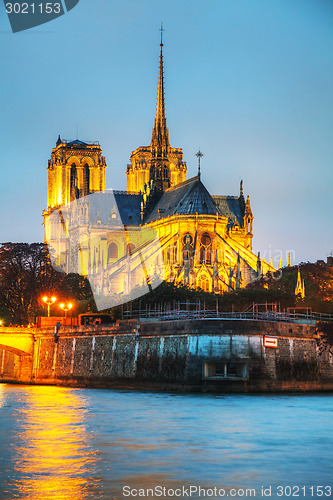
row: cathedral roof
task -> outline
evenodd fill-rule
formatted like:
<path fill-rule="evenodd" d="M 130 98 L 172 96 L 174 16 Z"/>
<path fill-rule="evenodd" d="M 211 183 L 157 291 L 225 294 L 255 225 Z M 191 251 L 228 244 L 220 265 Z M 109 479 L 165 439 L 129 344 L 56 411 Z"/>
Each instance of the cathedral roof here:
<path fill-rule="evenodd" d="M 87 148 L 93 146 L 97 146 L 100 150 L 100 146 L 98 141 L 92 141 L 94 142 L 88 141 L 84 141 L 86 142 L 77 139 L 75 140 L 69 140 L 61 139 L 60 135 L 59 134 L 56 144 L 56 148 L 60 147 L 63 148 L 63 147 L 68 148 Z"/>
<path fill-rule="evenodd" d="M 87 146 L 88 144 L 84 142 L 77 139 L 78 140 L 71 141 L 66 143 L 69 145 L 79 145 L 83 146 L 81 145 Z"/>
<path fill-rule="evenodd" d="M 138 226 L 141 222 L 141 203 L 143 198 L 141 194 L 129 194 L 124 191 L 113 191 L 120 216 L 123 224 L 127 226 L 128 225 L 133 225 Z"/>
<path fill-rule="evenodd" d="M 215 215 L 218 210 L 212 197 L 203 184 L 198 175 L 172 188 L 170 188 L 165 192 L 148 217 L 146 222 L 150 222 L 170 216 L 178 214 L 179 215 L 194 215 L 197 213 L 201 215 Z"/>
<path fill-rule="evenodd" d="M 229 196 L 213 195 L 212 197 L 216 205 L 217 209 L 220 215 L 225 216 L 229 216 L 233 222 L 236 216 L 237 221 L 240 226 L 243 226 L 243 220 L 244 214 L 242 209 L 240 197 L 236 196 Z"/>
<path fill-rule="evenodd" d="M 120 225 L 133 226 L 139 226 L 141 223 L 141 203 L 143 198 L 141 194 L 131 194 L 121 191 L 105 190 L 107 191 L 93 193 L 88 196 L 78 199 L 77 201 L 79 205 L 86 203 L 89 205 L 89 211 L 90 223 L 93 225 L 101 224 L 112 228 Z M 113 221 L 112 213 L 115 215 L 115 220 Z"/>

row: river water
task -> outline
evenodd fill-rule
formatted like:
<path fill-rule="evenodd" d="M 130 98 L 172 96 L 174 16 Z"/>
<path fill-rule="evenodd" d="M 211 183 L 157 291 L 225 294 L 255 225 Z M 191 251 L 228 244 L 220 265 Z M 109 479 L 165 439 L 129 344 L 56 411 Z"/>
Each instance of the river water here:
<path fill-rule="evenodd" d="M 0 498 L 8 500 L 19 498 L 64 500 L 146 498 L 294 498 L 331 498 L 333 489 L 333 395 L 195 395 L 116 390 L 78 389 L 41 386 L 24 386 L 0 384 Z"/>

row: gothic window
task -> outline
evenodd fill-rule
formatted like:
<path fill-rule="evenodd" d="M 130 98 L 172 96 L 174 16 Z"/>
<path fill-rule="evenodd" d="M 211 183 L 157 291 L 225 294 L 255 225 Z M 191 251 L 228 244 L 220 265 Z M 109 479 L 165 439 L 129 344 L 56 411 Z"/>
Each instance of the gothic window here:
<path fill-rule="evenodd" d="M 109 244 L 108 251 L 108 263 L 118 258 L 118 247 L 116 243 L 113 242 Z"/>
<path fill-rule="evenodd" d="M 168 246 L 166 256 L 167 260 L 167 264 L 168 262 L 170 265 L 171 259 L 171 248 L 172 247 Z"/>
<path fill-rule="evenodd" d="M 208 276 L 206 275 L 201 275 L 198 281 L 198 284 L 199 288 L 203 289 L 204 291 L 209 292 L 210 290 L 210 280 Z"/>
<path fill-rule="evenodd" d="M 85 164 L 83 168 L 83 195 L 85 196 L 89 195 L 90 189 L 90 173 L 88 164 Z"/>
<path fill-rule="evenodd" d="M 201 238 L 200 253 L 200 264 L 206 263 L 206 265 L 211 265 L 212 263 L 212 244 L 211 237 L 206 233 L 204 233 Z"/>
<path fill-rule="evenodd" d="M 187 233 L 183 239 L 183 261 L 188 261 L 192 258 L 193 246 L 192 244 L 193 240 L 192 236 L 188 233 Z"/>
<path fill-rule="evenodd" d="M 70 192 L 71 200 L 73 200 L 77 198 L 76 194 L 77 190 L 77 172 L 76 165 L 74 162 L 71 166 L 70 177 Z"/>
<path fill-rule="evenodd" d="M 251 218 L 248 218 L 247 223 L 248 228 L 246 229 L 248 229 L 248 233 L 251 233 Z"/>
<path fill-rule="evenodd" d="M 177 263 L 178 259 L 177 243 L 176 241 L 173 246 L 173 262 Z"/>
<path fill-rule="evenodd" d="M 169 175 L 168 174 L 168 170 L 167 166 L 164 166 L 164 179 L 168 179 Z"/>
<path fill-rule="evenodd" d="M 177 264 L 178 256 L 177 246 L 177 242 L 173 242 L 175 243 L 169 246 L 168 247 L 166 251 L 166 262 L 170 264 Z"/>

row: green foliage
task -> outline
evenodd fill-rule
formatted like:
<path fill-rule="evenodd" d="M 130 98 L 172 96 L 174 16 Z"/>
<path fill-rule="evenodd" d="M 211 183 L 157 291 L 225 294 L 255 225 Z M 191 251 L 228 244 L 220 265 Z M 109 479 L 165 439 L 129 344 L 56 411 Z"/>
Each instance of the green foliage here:
<path fill-rule="evenodd" d="M 303 263 L 298 266 L 288 267 L 282 269 L 275 277 L 269 276 L 265 277 L 249 286 L 249 288 L 256 290 L 262 290 L 265 285 L 268 286 L 268 291 L 281 292 L 284 296 L 281 302 L 281 307 L 310 307 L 313 311 L 327 313 L 333 313 L 333 268 L 325 264 Z M 297 281 L 298 267 L 300 268 L 301 278 L 305 284 L 305 298 L 295 297 L 295 289 Z"/>

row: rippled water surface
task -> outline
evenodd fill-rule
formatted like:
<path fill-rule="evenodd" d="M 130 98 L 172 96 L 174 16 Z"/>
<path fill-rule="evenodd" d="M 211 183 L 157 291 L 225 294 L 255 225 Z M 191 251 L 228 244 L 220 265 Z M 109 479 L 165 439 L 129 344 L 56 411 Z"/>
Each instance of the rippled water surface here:
<path fill-rule="evenodd" d="M 219 494 L 235 498 L 255 497 L 263 499 L 262 486 L 272 498 L 333 498 L 328 486 L 333 487 L 333 395 L 192 395 L 88 389 L 78 389 L 38 386 L 21 386 L 0 384 L 0 498 L 11 500 L 16 498 L 65 500 L 143 498 L 180 498 L 205 498 L 220 498 Z M 155 486 L 166 487 L 165 494 Z"/>

